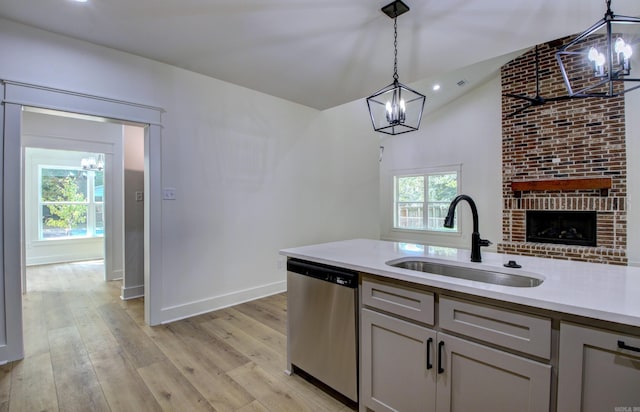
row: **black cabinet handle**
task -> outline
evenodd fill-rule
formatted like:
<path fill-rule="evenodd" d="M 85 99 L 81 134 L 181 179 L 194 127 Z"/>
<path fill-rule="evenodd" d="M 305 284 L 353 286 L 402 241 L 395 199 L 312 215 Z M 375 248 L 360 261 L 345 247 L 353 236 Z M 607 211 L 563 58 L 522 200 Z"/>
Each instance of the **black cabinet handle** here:
<path fill-rule="evenodd" d="M 426 367 L 428 369 L 432 369 L 433 366 L 431 362 L 431 347 L 433 340 L 432 338 L 428 338 L 426 345 L 427 346 L 427 350 L 426 354 L 427 358 Z"/>
<path fill-rule="evenodd" d="M 444 369 L 442 366 L 442 357 L 443 355 L 442 350 L 444 346 L 444 341 L 440 341 L 438 345 L 438 373 L 440 374 L 444 373 L 445 370 Z"/>
<path fill-rule="evenodd" d="M 618 340 L 618 348 L 623 349 L 624 349 L 636 352 L 640 352 L 640 347 L 637 347 L 626 345 L 624 341 Z"/>

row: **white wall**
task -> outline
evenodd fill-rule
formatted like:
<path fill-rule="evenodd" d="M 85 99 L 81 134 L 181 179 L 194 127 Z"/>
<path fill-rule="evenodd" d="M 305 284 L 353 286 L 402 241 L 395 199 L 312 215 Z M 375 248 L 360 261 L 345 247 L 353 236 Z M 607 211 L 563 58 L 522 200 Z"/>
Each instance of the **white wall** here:
<path fill-rule="evenodd" d="M 640 116 L 637 115 L 640 110 L 640 90 L 636 90 L 625 94 L 626 145 L 627 157 L 627 191 L 628 195 L 627 210 L 627 248 L 629 265 L 636 266 L 640 266 L 640 153 Z"/>
<path fill-rule="evenodd" d="M 385 138 L 380 142 L 384 149 L 383 160 L 380 164 L 381 188 L 381 236 L 386 239 L 469 248 L 471 243 L 472 221 L 469 205 L 462 201 L 455 212 L 459 219 L 460 234 L 399 231 L 392 228 L 393 210 L 393 171 L 430 168 L 455 165 L 461 167 L 459 187 L 461 193 L 471 196 L 477 205 L 479 218 L 479 230 L 482 237 L 490 240 L 495 244 L 485 250 L 495 250 L 495 245 L 501 238 L 502 191 L 501 186 L 501 131 L 500 80 L 498 74 L 488 81 L 422 119 L 420 131 Z"/>
<path fill-rule="evenodd" d="M 285 273 L 278 252 L 281 248 L 346 238 L 379 236 L 377 138 L 369 128 L 369 120 L 361 102 L 345 107 L 322 112 L 170 66 L 31 28 L 0 19 L 0 78 L 37 84 L 165 108 L 162 137 L 162 186 L 176 188 L 177 200 L 162 201 L 162 241 L 163 279 L 155 279 L 163 284 L 162 317 L 166 321 L 195 314 L 285 289 Z M 353 113 L 359 117 L 344 116 Z"/>

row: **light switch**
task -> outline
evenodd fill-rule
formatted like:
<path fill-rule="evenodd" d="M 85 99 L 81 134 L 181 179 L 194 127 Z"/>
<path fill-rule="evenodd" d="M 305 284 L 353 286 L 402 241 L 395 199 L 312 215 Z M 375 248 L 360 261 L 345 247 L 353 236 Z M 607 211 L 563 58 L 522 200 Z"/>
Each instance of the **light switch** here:
<path fill-rule="evenodd" d="M 174 188 L 164 188 L 163 191 L 163 199 L 166 200 L 176 200 L 176 189 Z"/>
<path fill-rule="evenodd" d="M 144 199 L 144 195 L 142 191 L 136 191 L 135 194 L 135 200 L 138 202 L 142 202 Z"/>

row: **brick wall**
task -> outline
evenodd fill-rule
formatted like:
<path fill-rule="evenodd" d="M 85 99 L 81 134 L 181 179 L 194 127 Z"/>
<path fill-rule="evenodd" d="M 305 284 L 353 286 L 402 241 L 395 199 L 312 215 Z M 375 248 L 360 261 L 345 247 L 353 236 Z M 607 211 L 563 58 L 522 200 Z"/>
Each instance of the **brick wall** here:
<path fill-rule="evenodd" d="M 626 264 L 627 227 L 626 222 L 626 159 L 624 97 L 608 98 L 583 98 L 557 101 L 534 107 L 515 116 L 508 116 L 527 102 L 503 95 L 507 93 L 535 96 L 535 50 L 531 51 L 503 66 L 501 71 L 502 89 L 502 111 L 503 239 L 498 245 L 498 251 L 505 253 L 615 264 Z M 597 212 L 597 247 L 590 247 L 525 242 L 525 210 L 572 210 Z M 606 197 L 597 190 L 543 191 L 524 191 L 519 199 L 511 189 L 511 182 L 519 181 L 586 178 L 605 177 L 611 178 L 612 186 Z M 539 46 L 540 78 L 540 93 L 544 98 L 568 95 L 554 53 L 568 38 Z"/>

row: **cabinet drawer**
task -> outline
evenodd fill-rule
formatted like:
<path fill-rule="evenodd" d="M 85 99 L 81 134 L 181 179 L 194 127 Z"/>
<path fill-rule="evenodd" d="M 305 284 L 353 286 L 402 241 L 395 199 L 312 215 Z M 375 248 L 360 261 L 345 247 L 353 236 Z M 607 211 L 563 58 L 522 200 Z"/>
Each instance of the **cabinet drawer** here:
<path fill-rule="evenodd" d="M 376 308 L 387 312 L 430 325 L 434 325 L 434 294 L 429 292 L 413 289 L 404 288 L 399 286 L 363 280 L 362 285 L 362 300 L 363 304 L 369 307 Z"/>
<path fill-rule="evenodd" d="M 439 306 L 439 324 L 442 329 L 460 333 L 487 342 L 546 359 L 550 359 L 551 340 L 551 319 L 523 314 L 518 312 L 441 296 Z"/>

